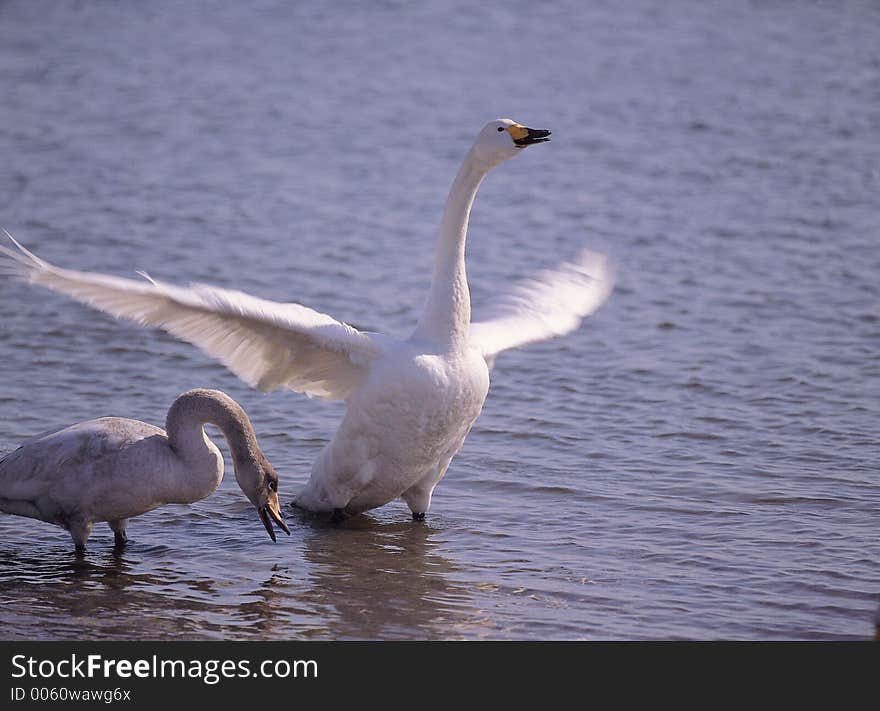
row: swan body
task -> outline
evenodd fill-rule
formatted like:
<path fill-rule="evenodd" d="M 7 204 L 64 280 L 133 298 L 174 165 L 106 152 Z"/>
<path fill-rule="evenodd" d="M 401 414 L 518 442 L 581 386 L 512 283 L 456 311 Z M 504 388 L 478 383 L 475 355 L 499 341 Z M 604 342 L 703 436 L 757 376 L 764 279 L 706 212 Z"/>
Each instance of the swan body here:
<path fill-rule="evenodd" d="M 571 332 L 606 300 L 613 286 L 613 275 L 604 257 L 585 251 L 567 263 L 522 282 L 490 304 L 483 319 L 473 322 L 465 264 L 465 247 L 470 209 L 479 186 L 489 170 L 533 144 L 548 141 L 549 131 L 529 129 L 507 118 L 487 123 L 468 152 L 450 190 L 440 227 L 431 286 L 419 324 L 407 340 L 362 331 L 298 304 L 272 302 L 234 291 L 198 284 L 182 288 L 146 278 L 145 282 L 56 267 L 33 255 L 7 234 L 15 247 L 0 247 L 0 272 L 53 289 L 116 316 L 159 327 L 204 349 L 251 385 L 267 391 L 282 386 L 308 395 L 347 402 L 347 411 L 337 432 L 315 460 L 309 481 L 293 502 L 304 509 L 346 515 L 375 508 L 402 496 L 417 520 L 429 509 L 432 492 L 463 443 L 488 394 L 490 369 L 501 351 Z"/>
<path fill-rule="evenodd" d="M 416 342 L 399 346 L 376 363 L 368 379 L 349 401 L 347 411 L 335 436 L 320 453 L 313 467 L 309 483 L 296 497 L 296 505 L 315 511 L 340 510 L 350 514 L 375 508 L 402 496 L 414 514 L 426 513 L 434 489 L 452 458 L 457 453 L 481 409 L 489 388 L 489 374 L 486 361 L 475 348 L 456 354 L 436 352 L 428 345 Z"/>
<path fill-rule="evenodd" d="M 224 465 L 221 452 L 204 433 L 203 425 L 208 422 L 221 428 L 231 448 L 237 482 L 257 508 L 271 538 L 276 539 L 269 518 L 288 531 L 280 515 L 277 493 L 278 476 L 260 450 L 250 422 L 239 405 L 220 390 L 193 390 L 179 396 L 169 410 L 165 430 L 134 419 L 108 417 L 81 422 L 60 430 L 34 437 L 0 460 L 0 511 L 62 526 L 69 531 L 78 550 L 83 550 L 95 522 L 108 522 L 118 545 L 125 543 L 128 519 L 168 503 L 189 504 L 209 496 L 222 480 Z"/>

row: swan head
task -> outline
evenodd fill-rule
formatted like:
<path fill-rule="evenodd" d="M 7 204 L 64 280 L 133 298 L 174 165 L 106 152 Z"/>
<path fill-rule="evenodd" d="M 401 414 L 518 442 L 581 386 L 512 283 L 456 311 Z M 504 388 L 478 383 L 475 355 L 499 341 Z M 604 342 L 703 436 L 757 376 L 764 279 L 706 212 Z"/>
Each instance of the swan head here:
<path fill-rule="evenodd" d="M 476 156 L 492 166 L 513 157 L 528 146 L 549 141 L 550 130 L 528 128 L 508 118 L 501 118 L 490 122 L 480 131 L 474 143 L 473 150 Z"/>
<path fill-rule="evenodd" d="M 245 461 L 235 461 L 235 477 L 241 489 L 256 508 L 263 524 L 272 541 L 276 541 L 276 536 L 272 525 L 272 521 L 289 536 L 290 532 L 282 517 L 278 496 L 278 476 L 274 469 L 263 454 L 258 451 L 254 457 Z"/>

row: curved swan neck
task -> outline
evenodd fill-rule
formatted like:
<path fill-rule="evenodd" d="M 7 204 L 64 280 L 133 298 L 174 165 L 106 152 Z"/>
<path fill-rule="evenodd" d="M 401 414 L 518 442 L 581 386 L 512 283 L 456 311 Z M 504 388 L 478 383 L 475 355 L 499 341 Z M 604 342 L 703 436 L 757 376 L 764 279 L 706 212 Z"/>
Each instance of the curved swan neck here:
<path fill-rule="evenodd" d="M 436 251 L 432 283 L 422 317 L 414 336 L 451 348 L 462 345 L 466 342 L 471 315 L 470 298 L 465 265 L 465 248 L 470 211 L 478 188 L 491 166 L 478 159 L 472 147 L 465 158 L 450 189 L 442 219 Z"/>
<path fill-rule="evenodd" d="M 222 477 L 222 465 L 218 477 L 209 440 L 204 431 L 204 424 L 213 424 L 222 431 L 231 451 L 232 460 L 236 467 L 241 462 L 258 459 L 260 451 L 255 432 L 245 412 L 236 402 L 220 391 L 212 390 L 193 390 L 179 396 L 169 409 L 166 420 L 166 432 L 170 445 L 181 459 L 196 472 L 214 462 L 215 488 Z"/>

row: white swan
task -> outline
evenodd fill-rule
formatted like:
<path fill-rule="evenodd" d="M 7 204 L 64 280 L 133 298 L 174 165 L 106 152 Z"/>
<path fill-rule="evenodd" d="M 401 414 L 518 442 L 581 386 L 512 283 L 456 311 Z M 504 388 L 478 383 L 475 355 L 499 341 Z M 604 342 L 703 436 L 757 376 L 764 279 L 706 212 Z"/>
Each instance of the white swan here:
<path fill-rule="evenodd" d="M 10 236 L 18 250 L 0 246 L 0 271 L 65 294 L 110 314 L 161 328 L 202 348 L 251 385 L 266 391 L 281 386 L 313 396 L 347 401 L 347 411 L 337 432 L 315 461 L 310 480 L 294 501 L 299 507 L 345 515 L 375 508 L 402 496 L 418 521 L 428 509 L 432 493 L 480 412 L 489 387 L 489 368 L 500 351 L 570 332 L 605 301 L 612 288 L 612 273 L 603 257 L 584 251 L 577 259 L 522 283 L 490 306 L 487 319 L 473 323 L 465 264 L 465 245 L 469 213 L 477 190 L 488 171 L 527 146 L 549 140 L 549 131 L 530 129 L 504 118 L 485 125 L 467 154 L 450 190 L 441 224 L 431 287 L 422 316 L 413 335 L 405 341 L 359 330 L 298 304 L 267 301 L 240 292 L 199 285 L 184 288 L 149 280 L 144 282 L 54 267 L 27 251 Z"/>
<path fill-rule="evenodd" d="M 60 525 L 69 531 L 78 552 L 83 552 L 94 522 L 107 521 L 119 546 L 125 544 L 128 519 L 168 503 L 192 503 L 206 497 L 214 491 L 223 477 L 223 456 L 206 435 L 202 426 L 207 422 L 220 427 L 230 447 L 238 484 L 257 509 L 270 538 L 276 540 L 270 518 L 289 535 L 289 531 L 281 516 L 277 494 L 278 476 L 258 446 L 256 435 L 244 410 L 230 397 L 217 390 L 192 390 L 177 397 L 168 411 L 165 430 L 137 420 L 109 417 L 82 422 L 61 430 L 34 437 L 0 460 L 0 511 Z"/>

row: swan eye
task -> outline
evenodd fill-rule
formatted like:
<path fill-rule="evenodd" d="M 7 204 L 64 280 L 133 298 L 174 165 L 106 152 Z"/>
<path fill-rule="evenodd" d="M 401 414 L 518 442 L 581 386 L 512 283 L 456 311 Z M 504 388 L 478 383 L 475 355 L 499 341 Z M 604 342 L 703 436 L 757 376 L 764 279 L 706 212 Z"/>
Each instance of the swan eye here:
<path fill-rule="evenodd" d="M 504 127 L 499 126 L 497 129 L 498 132 L 501 132 L 505 130 Z"/>
<path fill-rule="evenodd" d="M 278 483 L 273 480 L 269 482 L 268 487 L 273 492 L 277 490 L 277 484 Z"/>

